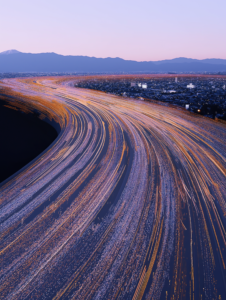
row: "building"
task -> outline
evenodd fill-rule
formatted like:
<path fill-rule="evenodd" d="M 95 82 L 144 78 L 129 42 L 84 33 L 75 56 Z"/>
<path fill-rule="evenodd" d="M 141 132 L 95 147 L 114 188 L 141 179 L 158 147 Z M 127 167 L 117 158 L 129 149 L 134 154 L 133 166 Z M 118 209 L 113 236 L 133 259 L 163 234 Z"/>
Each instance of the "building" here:
<path fill-rule="evenodd" d="M 188 86 L 187 84 L 187 88 L 191 89 L 195 88 L 195 87 L 191 82 Z"/>

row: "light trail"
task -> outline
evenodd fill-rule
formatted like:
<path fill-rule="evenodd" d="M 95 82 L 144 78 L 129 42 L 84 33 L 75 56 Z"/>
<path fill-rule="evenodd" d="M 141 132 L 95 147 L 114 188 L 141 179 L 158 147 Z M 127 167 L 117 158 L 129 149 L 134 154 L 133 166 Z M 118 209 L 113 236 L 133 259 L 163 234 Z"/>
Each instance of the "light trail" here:
<path fill-rule="evenodd" d="M 180 108 L 119 97 L 95 91 L 74 88 L 73 83 L 79 78 L 67 77 L 33 79 L 5 79 L 0 82 L 2 94 L 8 97 L 9 105 L 28 113 L 34 111 L 39 112 L 41 118 L 54 122 L 59 134 L 55 142 L 40 156 L 14 177 L 0 186 L 0 220 L 1 224 L 0 265 L 0 299 L 225 299 L 226 289 L 226 125 L 190 113 Z"/>

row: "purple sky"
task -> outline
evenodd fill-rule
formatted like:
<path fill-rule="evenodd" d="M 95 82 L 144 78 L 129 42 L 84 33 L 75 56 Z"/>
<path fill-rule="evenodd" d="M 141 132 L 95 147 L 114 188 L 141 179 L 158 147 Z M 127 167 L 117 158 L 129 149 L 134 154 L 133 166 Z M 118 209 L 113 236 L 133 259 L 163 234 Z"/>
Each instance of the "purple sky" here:
<path fill-rule="evenodd" d="M 226 0 L 141 0 L 137 1 L 131 0 L 23 0 L 0 0 L 0 52 L 11 49 L 16 49 L 20 51 L 36 53 L 45 52 L 54 52 L 65 55 L 83 55 L 99 57 L 120 57 L 126 59 L 142 61 L 169 59 L 180 57 L 184 57 L 201 59 L 208 58 L 221 58 L 226 59 Z"/>

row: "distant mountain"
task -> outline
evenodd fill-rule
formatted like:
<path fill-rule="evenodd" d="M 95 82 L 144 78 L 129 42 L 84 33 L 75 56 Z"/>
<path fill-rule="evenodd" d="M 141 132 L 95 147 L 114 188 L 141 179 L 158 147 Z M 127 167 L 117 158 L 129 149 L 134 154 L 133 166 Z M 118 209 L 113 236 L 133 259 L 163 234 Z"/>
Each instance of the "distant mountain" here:
<path fill-rule="evenodd" d="M 1 52 L 0 55 L 6 55 L 11 54 L 22 53 L 16 50 L 6 50 L 8 51 Z"/>
<path fill-rule="evenodd" d="M 146 61 L 140 62 L 118 58 L 99 58 L 83 56 L 65 56 L 54 53 L 41 53 L 39 54 L 23 53 L 16 50 L 11 50 L 0 53 L 0 72 L 206 72 L 226 72 L 226 60 L 222 59 L 209 59 L 201 60 L 185 58 L 176 58 L 171 60 L 153 61 Z"/>
<path fill-rule="evenodd" d="M 200 61 L 196 59 L 187 58 L 181 57 L 173 59 L 170 60 L 166 60 L 158 61 L 155 62 L 157 65 L 167 63 L 185 63 L 198 62 L 202 62 L 200 59 Z"/>
<path fill-rule="evenodd" d="M 177 58 L 170 60 L 166 60 L 158 61 L 154 62 L 157 64 L 170 63 L 192 63 L 196 62 L 212 64 L 226 64 L 226 58 L 225 60 L 223 59 L 207 59 L 201 60 L 188 58 L 180 57 L 181 58 Z"/>

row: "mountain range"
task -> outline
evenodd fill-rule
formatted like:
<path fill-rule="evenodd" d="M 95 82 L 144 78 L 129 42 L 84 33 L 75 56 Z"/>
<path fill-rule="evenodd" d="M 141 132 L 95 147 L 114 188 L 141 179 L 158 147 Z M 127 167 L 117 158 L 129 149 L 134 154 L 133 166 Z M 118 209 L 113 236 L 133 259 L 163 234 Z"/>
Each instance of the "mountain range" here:
<path fill-rule="evenodd" d="M 99 58 L 84 56 L 66 56 L 53 53 L 41 53 L 37 54 L 27 53 L 23 53 L 16 50 L 10 50 L 0 53 L 0 72 L 226 72 L 226 59 L 206 59 L 202 60 L 186 58 L 176 58 L 171 60 L 153 61 L 146 61 L 140 62 L 118 58 Z"/>

